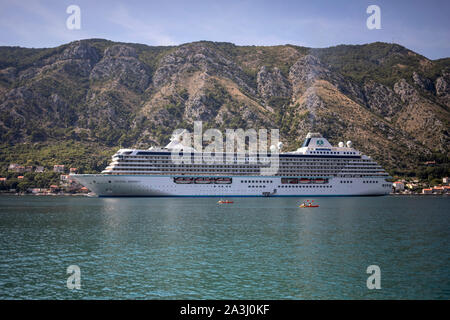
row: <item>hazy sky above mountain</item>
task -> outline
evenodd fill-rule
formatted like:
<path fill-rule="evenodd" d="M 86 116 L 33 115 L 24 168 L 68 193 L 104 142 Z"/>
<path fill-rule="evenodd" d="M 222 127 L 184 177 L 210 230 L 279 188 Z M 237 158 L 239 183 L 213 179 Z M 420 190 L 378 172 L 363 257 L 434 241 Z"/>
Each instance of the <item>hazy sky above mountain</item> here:
<path fill-rule="evenodd" d="M 0 45 L 32 47 L 51 47 L 75 40 L 90 38 L 103 38 L 117 41 L 142 43 L 150 45 L 172 45 L 201 40 L 221 41 L 230 42 L 240 45 L 262 45 L 291 44 L 312 47 L 325 47 L 341 44 L 360 44 L 378 41 L 398 43 L 432 59 L 450 57 L 450 30 L 449 25 L 450 1 L 445 0 L 409 1 L 398 0 L 382 1 L 347 0 L 322 1 L 280 0 L 265 1 L 247 0 L 198 1 L 194 0 L 102 1 L 59 0 L 39 1 L 22 0 L 16 1 L 0 0 Z M 66 20 L 71 15 L 65 12 L 69 5 L 79 5 L 81 12 L 81 28 L 77 30 L 69 30 L 66 26 Z M 369 5 L 378 5 L 381 10 L 381 29 L 369 30 L 365 24 L 369 15 L 366 10 Z"/>

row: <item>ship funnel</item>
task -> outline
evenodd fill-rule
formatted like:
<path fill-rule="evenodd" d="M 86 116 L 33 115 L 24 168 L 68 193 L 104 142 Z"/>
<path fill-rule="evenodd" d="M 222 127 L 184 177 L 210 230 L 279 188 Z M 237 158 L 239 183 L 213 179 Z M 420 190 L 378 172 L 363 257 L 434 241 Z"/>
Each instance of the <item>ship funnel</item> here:
<path fill-rule="evenodd" d="M 172 141 L 179 142 L 181 141 L 181 138 L 186 131 L 188 130 L 184 129 L 181 129 L 183 130 L 176 130 L 172 135 L 170 140 Z"/>
<path fill-rule="evenodd" d="M 348 148 L 352 148 L 352 142 L 351 141 L 347 141 L 346 144 Z"/>
<path fill-rule="evenodd" d="M 280 142 L 277 144 L 278 150 L 282 150 L 281 149 L 283 145 L 283 144 L 284 143 Z"/>
<path fill-rule="evenodd" d="M 340 148 L 344 147 L 344 143 L 343 142 L 339 142 L 338 145 Z"/>

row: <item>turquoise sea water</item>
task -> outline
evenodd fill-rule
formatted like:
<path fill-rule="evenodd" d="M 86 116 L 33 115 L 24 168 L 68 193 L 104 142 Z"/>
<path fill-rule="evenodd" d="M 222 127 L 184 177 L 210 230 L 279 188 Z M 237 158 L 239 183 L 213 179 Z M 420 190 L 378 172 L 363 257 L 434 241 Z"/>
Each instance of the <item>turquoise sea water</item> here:
<path fill-rule="evenodd" d="M 319 208 L 297 208 L 302 198 L 234 198 L 234 204 L 217 205 L 217 198 L 116 198 L 1 196 L 0 201 L 0 299 L 212 299 L 450 299 L 450 198 L 429 196 L 311 198 L 320 204 Z M 79 265 L 81 272 L 81 290 L 70 290 L 65 286 L 69 275 L 65 272 L 69 265 Z M 369 290 L 366 285 L 368 265 L 378 265 L 381 270 L 381 290 Z"/>

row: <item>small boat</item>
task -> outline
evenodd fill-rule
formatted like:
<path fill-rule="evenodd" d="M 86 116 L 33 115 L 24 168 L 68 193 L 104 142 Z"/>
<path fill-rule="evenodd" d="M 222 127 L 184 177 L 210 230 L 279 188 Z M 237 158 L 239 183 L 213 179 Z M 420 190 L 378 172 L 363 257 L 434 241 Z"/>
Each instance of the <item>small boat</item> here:
<path fill-rule="evenodd" d="M 312 199 L 311 203 L 309 200 L 306 200 L 306 202 L 304 202 L 300 205 L 298 206 L 301 208 L 311 208 L 318 207 L 320 206 L 312 203 L 314 202 Z"/>
<path fill-rule="evenodd" d="M 298 207 L 303 208 L 308 208 L 319 207 L 319 205 L 306 204 L 302 204 Z"/>
<path fill-rule="evenodd" d="M 228 204 L 235 203 L 233 201 L 229 200 L 220 200 L 216 203 L 221 204 Z"/>

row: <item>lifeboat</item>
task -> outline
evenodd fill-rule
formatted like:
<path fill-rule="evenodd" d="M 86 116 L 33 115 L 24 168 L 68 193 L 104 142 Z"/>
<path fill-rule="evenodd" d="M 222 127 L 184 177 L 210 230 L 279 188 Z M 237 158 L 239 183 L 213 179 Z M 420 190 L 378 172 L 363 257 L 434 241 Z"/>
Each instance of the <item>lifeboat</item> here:
<path fill-rule="evenodd" d="M 196 184 L 208 184 L 212 183 L 213 180 L 209 178 L 196 178 L 195 181 Z"/>
<path fill-rule="evenodd" d="M 192 184 L 193 182 L 193 178 L 187 177 L 179 177 L 174 179 L 174 182 L 178 184 Z"/>
<path fill-rule="evenodd" d="M 307 183 L 310 183 L 312 181 L 310 179 L 306 178 L 302 178 L 298 181 L 301 183 L 305 183 L 303 184 Z"/>
<path fill-rule="evenodd" d="M 318 178 L 313 181 L 318 184 L 322 184 L 326 182 L 326 180 L 322 178 Z"/>
<path fill-rule="evenodd" d="M 216 178 L 215 181 L 216 184 L 230 184 L 232 183 L 232 179 L 230 178 Z"/>

